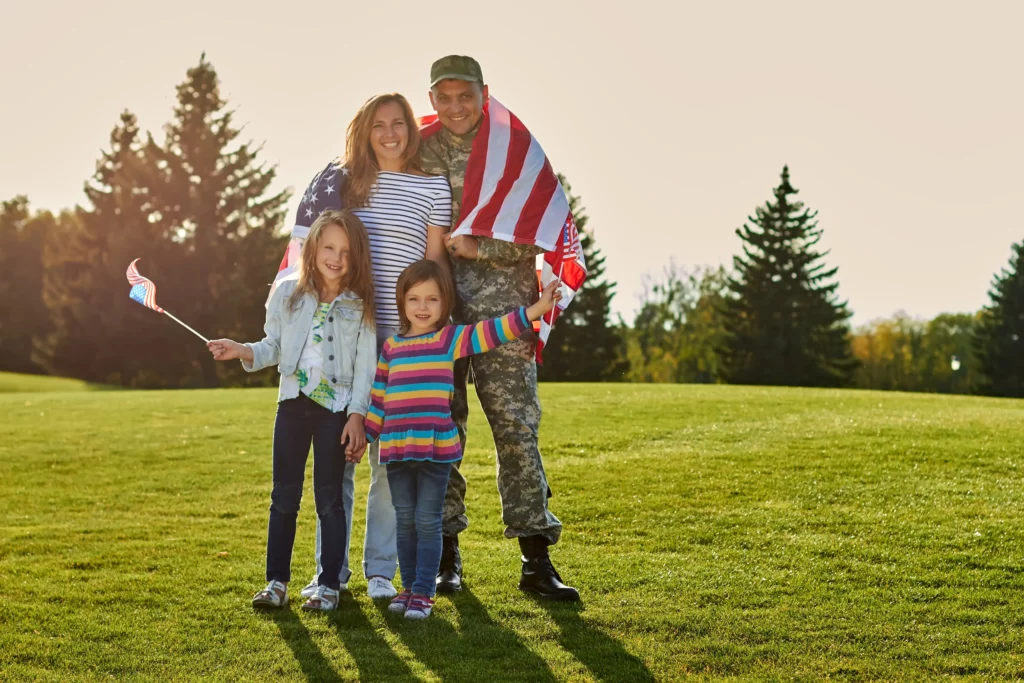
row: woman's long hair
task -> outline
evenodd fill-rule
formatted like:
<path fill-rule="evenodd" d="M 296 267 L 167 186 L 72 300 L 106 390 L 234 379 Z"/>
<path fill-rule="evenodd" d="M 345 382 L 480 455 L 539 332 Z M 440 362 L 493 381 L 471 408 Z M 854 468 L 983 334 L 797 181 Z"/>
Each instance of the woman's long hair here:
<path fill-rule="evenodd" d="M 350 208 L 358 208 L 366 205 L 373 185 L 376 180 L 379 167 L 370 140 L 374 119 L 380 106 L 394 102 L 399 104 L 402 110 L 408 133 L 408 142 L 402 157 L 403 171 L 420 170 L 419 150 L 421 139 L 415 116 L 409 102 L 399 93 L 377 95 L 364 104 L 350 123 L 347 130 L 345 159 L 339 161 L 348 171 L 342 191 L 343 205 Z"/>
<path fill-rule="evenodd" d="M 366 229 L 358 217 L 349 210 L 323 212 L 313 224 L 303 245 L 297 286 L 290 298 L 290 305 L 294 308 L 302 296 L 307 293 L 319 296 L 320 283 L 316 263 L 316 257 L 324 229 L 330 225 L 336 225 L 344 231 L 349 242 L 348 269 L 341 283 L 341 291 L 350 291 L 362 299 L 364 306 L 364 321 L 373 326 L 375 316 L 374 289 L 369 240 Z"/>

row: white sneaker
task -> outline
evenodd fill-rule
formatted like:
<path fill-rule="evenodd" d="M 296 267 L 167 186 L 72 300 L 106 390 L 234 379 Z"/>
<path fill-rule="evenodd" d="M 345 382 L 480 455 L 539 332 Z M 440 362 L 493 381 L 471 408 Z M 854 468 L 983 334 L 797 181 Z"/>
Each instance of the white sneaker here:
<path fill-rule="evenodd" d="M 307 598 L 312 598 L 318 587 L 318 576 L 314 576 L 311 580 L 300 592 L 301 596 Z M 348 583 L 341 583 L 339 589 L 340 592 L 347 592 L 348 588 Z"/>
<path fill-rule="evenodd" d="M 368 580 L 368 587 L 367 591 L 369 596 L 373 599 L 391 598 L 395 597 L 398 593 L 391 580 L 381 577 L 373 577 Z"/>

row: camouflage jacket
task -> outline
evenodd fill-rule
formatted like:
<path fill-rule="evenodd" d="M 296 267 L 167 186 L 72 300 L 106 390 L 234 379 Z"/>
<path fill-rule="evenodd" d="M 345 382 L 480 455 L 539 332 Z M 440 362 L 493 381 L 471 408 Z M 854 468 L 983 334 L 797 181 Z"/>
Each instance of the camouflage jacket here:
<path fill-rule="evenodd" d="M 505 314 L 519 306 L 528 306 L 538 299 L 536 256 L 544 251 L 534 245 L 521 245 L 489 238 L 478 238 L 479 250 L 478 260 L 452 259 L 458 299 L 454 315 L 455 323 L 468 324 Z M 443 126 L 440 131 L 424 142 L 421 147 L 422 168 L 425 173 L 447 176 L 451 185 L 453 201 L 453 225 L 457 224 L 460 215 L 467 163 L 478 128 L 464 136 L 456 136 Z"/>

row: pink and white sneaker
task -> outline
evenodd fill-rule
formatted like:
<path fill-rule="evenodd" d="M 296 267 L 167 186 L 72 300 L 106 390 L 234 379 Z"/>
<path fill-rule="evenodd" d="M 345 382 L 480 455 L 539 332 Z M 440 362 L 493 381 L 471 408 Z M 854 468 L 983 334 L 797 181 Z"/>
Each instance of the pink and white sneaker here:
<path fill-rule="evenodd" d="M 430 615 L 434 601 L 432 598 L 424 595 L 412 595 L 409 601 L 405 614 L 406 619 L 420 620 L 425 619 Z"/>
<path fill-rule="evenodd" d="M 393 598 L 388 607 L 389 611 L 397 613 L 404 613 L 407 609 L 412 596 L 411 590 L 405 589 L 394 598 Z"/>

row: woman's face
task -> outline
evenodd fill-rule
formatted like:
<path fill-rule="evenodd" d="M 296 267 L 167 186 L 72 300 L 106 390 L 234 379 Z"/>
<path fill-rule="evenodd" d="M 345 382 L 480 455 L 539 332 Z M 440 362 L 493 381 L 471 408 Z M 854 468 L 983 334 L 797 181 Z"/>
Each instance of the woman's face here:
<path fill-rule="evenodd" d="M 329 288 L 337 287 L 348 271 L 349 265 L 349 241 L 345 232 L 340 226 L 333 224 L 325 225 L 321 231 L 316 256 L 316 268 L 322 283 Z"/>
<path fill-rule="evenodd" d="M 375 113 L 370 135 L 371 146 L 376 156 L 379 167 L 383 169 L 401 162 L 404 153 L 408 144 L 409 135 L 408 124 L 405 119 L 402 107 L 396 102 L 389 102 L 379 106 Z"/>

